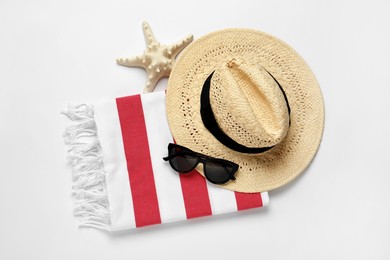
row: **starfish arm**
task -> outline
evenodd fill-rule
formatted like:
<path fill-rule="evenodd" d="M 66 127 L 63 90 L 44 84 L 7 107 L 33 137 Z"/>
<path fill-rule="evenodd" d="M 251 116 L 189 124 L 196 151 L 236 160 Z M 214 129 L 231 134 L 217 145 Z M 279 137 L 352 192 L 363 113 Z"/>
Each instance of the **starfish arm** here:
<path fill-rule="evenodd" d="M 126 58 L 120 58 L 116 60 L 117 64 L 120 65 L 128 67 L 145 67 L 145 57 L 143 56 L 134 56 L 136 57 Z"/>
<path fill-rule="evenodd" d="M 157 42 L 154 36 L 149 24 L 145 21 L 144 21 L 142 25 L 144 36 L 145 42 L 148 47 L 152 45 L 157 45 Z"/>
<path fill-rule="evenodd" d="M 191 43 L 193 39 L 193 35 L 190 35 L 180 41 L 174 44 L 172 44 L 167 47 L 168 53 L 170 56 L 174 58 L 175 57 L 187 46 Z"/>
<path fill-rule="evenodd" d="M 153 92 L 154 88 L 155 88 L 157 83 L 160 79 L 161 77 L 160 75 L 154 74 L 149 76 L 144 89 L 143 93 L 146 93 Z"/>
<path fill-rule="evenodd" d="M 163 77 L 169 77 L 171 71 L 173 66 L 175 57 L 188 45 L 192 42 L 194 36 L 190 35 L 182 40 L 174 44 L 168 45 L 162 45 L 158 42 L 157 42 L 149 25 L 147 22 L 143 22 L 142 26 L 145 40 L 147 47 L 143 54 L 143 55 L 136 56 L 131 58 L 120 58 L 116 60 L 119 65 L 130 67 L 141 67 L 145 69 L 147 73 L 148 77 L 144 90 L 144 93 L 153 92 L 154 89 L 158 81 Z"/>

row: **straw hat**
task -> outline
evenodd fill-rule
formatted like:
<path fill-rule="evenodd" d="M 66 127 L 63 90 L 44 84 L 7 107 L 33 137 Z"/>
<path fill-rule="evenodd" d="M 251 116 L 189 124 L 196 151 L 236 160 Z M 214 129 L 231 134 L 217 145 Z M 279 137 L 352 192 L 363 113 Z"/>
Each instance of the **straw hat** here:
<path fill-rule="evenodd" d="M 240 166 L 235 180 L 220 186 L 227 189 L 244 192 L 258 192 L 272 190 L 289 182 L 299 175 L 309 165 L 319 146 L 323 132 L 324 118 L 323 100 L 319 86 L 311 70 L 301 57 L 289 46 L 275 37 L 255 30 L 245 29 L 228 29 L 208 34 L 194 42 L 185 49 L 177 61 L 169 79 L 166 99 L 167 117 L 172 134 L 177 143 L 202 154 L 235 162 Z M 201 165 L 196 169 L 203 175 Z"/>

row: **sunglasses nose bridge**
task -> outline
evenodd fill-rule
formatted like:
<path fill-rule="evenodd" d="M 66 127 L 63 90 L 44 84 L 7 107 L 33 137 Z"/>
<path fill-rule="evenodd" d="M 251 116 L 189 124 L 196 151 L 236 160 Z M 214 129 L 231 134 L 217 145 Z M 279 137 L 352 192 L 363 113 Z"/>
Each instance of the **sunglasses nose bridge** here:
<path fill-rule="evenodd" d="M 204 165 L 208 162 L 207 161 L 206 159 L 201 157 L 202 156 L 197 156 L 198 158 L 198 163 L 202 163 L 203 165 L 204 168 L 206 166 Z"/>

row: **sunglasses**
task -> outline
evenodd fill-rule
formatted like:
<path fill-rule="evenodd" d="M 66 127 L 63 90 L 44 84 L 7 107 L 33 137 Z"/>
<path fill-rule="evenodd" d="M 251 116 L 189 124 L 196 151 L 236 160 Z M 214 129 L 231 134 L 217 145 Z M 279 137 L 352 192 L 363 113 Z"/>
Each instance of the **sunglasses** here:
<path fill-rule="evenodd" d="M 172 168 L 176 171 L 182 174 L 188 173 L 192 171 L 199 163 L 203 164 L 204 175 L 208 181 L 214 184 L 222 184 L 226 183 L 231 180 L 235 180 L 234 174 L 235 174 L 239 167 L 237 164 L 227 160 L 210 157 L 193 151 L 185 147 L 175 144 L 169 142 L 168 149 L 168 156 L 163 158 L 166 162 L 168 160 Z"/>

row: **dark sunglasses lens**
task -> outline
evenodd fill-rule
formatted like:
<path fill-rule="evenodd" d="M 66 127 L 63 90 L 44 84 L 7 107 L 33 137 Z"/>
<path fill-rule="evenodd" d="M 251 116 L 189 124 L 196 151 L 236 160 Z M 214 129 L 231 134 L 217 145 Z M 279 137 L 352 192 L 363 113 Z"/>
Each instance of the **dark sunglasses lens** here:
<path fill-rule="evenodd" d="M 207 161 L 205 167 L 205 174 L 209 181 L 216 184 L 221 184 L 225 183 L 230 180 L 233 172 L 233 166 L 219 162 Z"/>
<path fill-rule="evenodd" d="M 185 173 L 191 171 L 196 165 L 198 161 L 196 157 L 194 155 L 186 154 L 176 154 L 172 156 L 170 160 L 172 166 L 176 171 Z"/>

